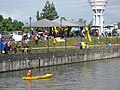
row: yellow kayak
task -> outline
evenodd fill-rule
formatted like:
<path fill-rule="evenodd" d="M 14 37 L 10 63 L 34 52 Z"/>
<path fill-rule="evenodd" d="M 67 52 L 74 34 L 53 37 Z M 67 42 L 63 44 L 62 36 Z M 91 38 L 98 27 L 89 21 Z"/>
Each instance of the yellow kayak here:
<path fill-rule="evenodd" d="M 23 77 L 22 80 L 33 80 L 44 79 L 49 78 L 53 76 L 53 74 L 44 74 L 46 75 L 38 76 L 27 77 Z"/>
<path fill-rule="evenodd" d="M 22 80 L 38 80 L 40 78 L 37 76 L 34 76 L 30 77 L 23 77 Z"/>
<path fill-rule="evenodd" d="M 44 79 L 49 78 L 53 76 L 53 74 L 44 74 L 46 75 L 39 76 L 38 75 L 39 79 Z"/>

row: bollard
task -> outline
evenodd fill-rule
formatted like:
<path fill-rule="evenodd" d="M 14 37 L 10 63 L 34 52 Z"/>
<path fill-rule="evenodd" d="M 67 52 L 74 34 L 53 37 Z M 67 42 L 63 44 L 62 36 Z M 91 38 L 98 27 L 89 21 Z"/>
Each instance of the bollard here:
<path fill-rule="evenodd" d="M 40 67 L 40 56 L 39 58 L 39 69 Z"/>

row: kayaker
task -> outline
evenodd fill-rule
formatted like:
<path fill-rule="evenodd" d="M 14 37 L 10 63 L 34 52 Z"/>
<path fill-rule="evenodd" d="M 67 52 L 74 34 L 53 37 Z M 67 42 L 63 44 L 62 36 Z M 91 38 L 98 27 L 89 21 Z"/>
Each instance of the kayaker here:
<path fill-rule="evenodd" d="M 27 73 L 27 77 L 31 77 L 32 75 L 32 73 L 30 69 Z"/>

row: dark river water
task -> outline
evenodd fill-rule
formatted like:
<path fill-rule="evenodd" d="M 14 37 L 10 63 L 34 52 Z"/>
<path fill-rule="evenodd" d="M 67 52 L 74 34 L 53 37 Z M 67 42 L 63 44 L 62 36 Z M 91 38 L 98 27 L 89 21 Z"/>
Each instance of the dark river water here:
<path fill-rule="evenodd" d="M 120 90 L 120 58 L 113 58 L 115 59 L 111 59 L 96 61 L 86 62 L 82 63 L 78 63 L 66 65 L 57 66 L 42 68 L 38 69 L 34 68 L 32 71 L 34 76 L 35 75 L 42 75 L 46 73 L 51 73 L 55 75 L 51 78 L 47 79 L 34 80 L 30 81 L 26 81 L 22 80 L 22 77 L 26 75 L 27 71 L 27 70 L 12 72 L 0 74 L 0 90 Z"/>

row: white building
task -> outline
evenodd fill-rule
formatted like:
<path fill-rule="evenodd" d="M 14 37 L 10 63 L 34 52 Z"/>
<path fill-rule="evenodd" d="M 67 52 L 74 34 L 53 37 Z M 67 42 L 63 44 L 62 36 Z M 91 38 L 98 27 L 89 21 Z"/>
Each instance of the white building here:
<path fill-rule="evenodd" d="M 100 36 L 104 31 L 103 26 L 104 26 L 103 23 L 104 25 L 103 13 L 105 9 L 106 5 L 108 1 L 109 0 L 88 0 L 92 9 L 94 15 L 93 16 L 93 25 L 92 29 L 94 29 L 98 30 Z"/>
<path fill-rule="evenodd" d="M 106 25 L 104 28 L 104 34 L 107 33 L 111 33 L 111 34 L 120 33 L 120 29 L 118 29 L 118 27 L 117 23 L 113 23 L 115 24 Z M 113 33 L 113 30 L 115 30 L 115 32 Z"/>

